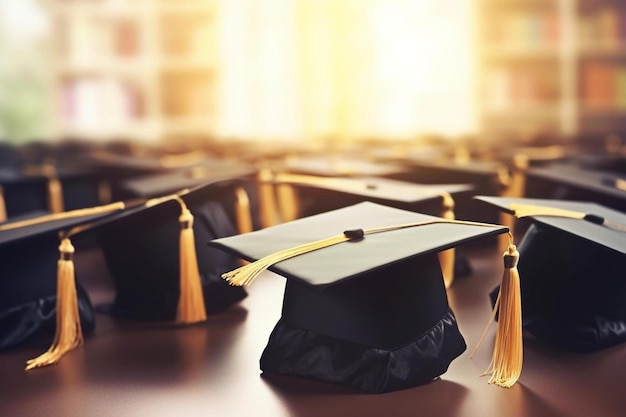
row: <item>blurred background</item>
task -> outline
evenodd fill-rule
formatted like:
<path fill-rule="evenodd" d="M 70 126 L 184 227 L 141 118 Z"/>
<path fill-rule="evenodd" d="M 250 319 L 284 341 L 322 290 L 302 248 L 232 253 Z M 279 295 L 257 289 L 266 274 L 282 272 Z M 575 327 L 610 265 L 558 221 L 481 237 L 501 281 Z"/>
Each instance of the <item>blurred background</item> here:
<path fill-rule="evenodd" d="M 435 135 L 451 142 L 472 136 L 482 143 L 560 143 L 585 138 L 604 144 L 607 136 L 626 133 L 626 3 L 619 0 L 11 0 L 0 0 L 0 140 L 14 144 L 72 139 L 100 142 L 121 140 L 149 144 L 180 143 L 197 140 L 308 143 L 351 143 L 369 140 L 410 141 Z"/>

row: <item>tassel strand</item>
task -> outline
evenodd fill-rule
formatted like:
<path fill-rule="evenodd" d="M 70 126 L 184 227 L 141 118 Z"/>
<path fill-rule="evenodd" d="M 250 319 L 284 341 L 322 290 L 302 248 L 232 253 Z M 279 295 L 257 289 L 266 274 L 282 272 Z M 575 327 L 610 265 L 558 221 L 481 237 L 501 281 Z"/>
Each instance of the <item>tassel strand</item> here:
<path fill-rule="evenodd" d="M 206 320 L 206 311 L 204 302 L 204 298 L 195 245 L 195 239 L 193 229 L 193 222 L 194 218 L 191 212 L 181 198 L 177 197 L 176 199 L 181 206 L 181 214 L 179 218 L 181 226 L 179 245 L 180 269 L 180 292 L 176 320 L 178 323 L 189 324 L 197 323 Z"/>
<path fill-rule="evenodd" d="M 482 375 L 492 375 L 488 383 L 508 388 L 514 385 L 520 376 L 523 362 L 523 341 L 520 281 L 517 265 L 520 256 L 514 244 L 510 244 L 508 250 L 503 254 L 504 264 L 504 270 L 498 298 L 491 317 L 495 316 L 495 310 L 499 314 L 492 359 L 488 368 Z"/>
<path fill-rule="evenodd" d="M 56 322 L 56 333 L 52 344 L 48 351 L 38 357 L 27 361 L 26 371 L 37 368 L 54 364 L 60 361 L 64 354 L 83 344 L 83 338 L 78 307 L 75 280 L 75 273 L 74 269 L 73 256 L 75 249 L 68 237 L 62 239 L 59 249 L 61 255 L 58 262 L 57 279 Z"/>

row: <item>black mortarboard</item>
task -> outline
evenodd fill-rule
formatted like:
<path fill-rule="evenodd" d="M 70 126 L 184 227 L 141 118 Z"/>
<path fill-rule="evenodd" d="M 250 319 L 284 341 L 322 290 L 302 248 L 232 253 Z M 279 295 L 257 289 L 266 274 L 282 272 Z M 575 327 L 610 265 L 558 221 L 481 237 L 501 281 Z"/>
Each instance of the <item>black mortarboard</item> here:
<path fill-rule="evenodd" d="M 278 202 L 282 221 L 288 221 L 345 207 L 366 201 L 406 210 L 439 216 L 449 219 L 454 219 L 455 197 L 461 194 L 468 194 L 474 187 L 463 184 L 418 184 L 377 177 L 361 177 L 335 178 L 294 174 L 280 173 L 273 176 L 272 182 L 276 187 Z M 462 257 L 455 257 L 455 250 L 440 253 L 442 268 L 447 287 L 451 285 L 455 275 L 468 275 L 471 269 L 467 260 Z"/>
<path fill-rule="evenodd" d="M 400 165 L 389 163 L 376 162 L 361 158 L 342 156 L 306 156 L 302 157 L 294 157 L 286 158 L 283 169 L 285 172 L 332 177 L 384 177 L 406 171 L 405 168 Z"/>
<path fill-rule="evenodd" d="M 474 186 L 474 194 L 487 195 L 501 195 L 509 186 L 511 179 L 509 169 L 504 163 L 489 161 L 444 159 L 434 160 L 419 158 L 403 158 L 396 161 L 405 166 L 405 173 L 395 174 L 391 178 L 422 184 L 435 184 L 468 183 Z M 496 222 L 497 218 L 488 215 L 468 196 L 464 196 L 458 200 L 457 217 L 470 220 Z"/>
<path fill-rule="evenodd" d="M 118 189 L 124 198 L 151 198 L 177 192 L 183 189 L 188 189 L 211 183 L 221 182 L 221 202 L 232 223 L 236 225 L 239 232 L 248 232 L 258 227 L 258 213 L 255 184 L 257 170 L 247 165 L 226 161 L 214 161 L 214 163 L 198 166 L 192 168 L 131 179 L 121 182 Z"/>
<path fill-rule="evenodd" d="M 186 206 L 195 218 L 192 222 L 193 242 L 188 242 L 196 258 L 188 261 L 197 265 L 204 297 L 204 309 L 207 314 L 219 312 L 238 302 L 247 295 L 244 289 L 230 287 L 220 279 L 220 274 L 239 265 L 237 258 L 207 246 L 204 242 L 237 233 L 222 204 L 225 195 L 233 192 L 233 182 L 226 180 L 204 183 L 182 193 L 174 199 L 174 195 L 153 199 L 161 204 L 151 204 L 124 211 L 104 227 L 99 228 L 99 238 L 106 262 L 116 287 L 115 300 L 104 310 L 116 316 L 148 320 L 174 320 L 177 316 L 181 290 L 179 277 L 182 273 L 183 254 L 179 254 L 179 235 L 181 228 L 181 205 Z"/>
<path fill-rule="evenodd" d="M 554 164 L 549 166 L 529 169 L 527 173 L 527 190 L 526 197 L 533 198 L 541 198 L 582 201 L 591 201 L 622 211 L 626 209 L 626 188 L 625 184 L 626 176 L 612 171 L 594 170 L 588 169 L 572 164 Z"/>
<path fill-rule="evenodd" d="M 105 149 L 97 149 L 84 156 L 80 162 L 90 167 L 103 179 L 109 181 L 112 197 L 115 201 L 126 197 L 120 187 L 121 182 L 131 179 L 189 169 L 199 166 L 210 166 L 217 163 L 216 159 L 201 151 L 173 154 L 152 149 L 139 151 L 135 154 L 131 152 L 127 153 L 112 152 Z"/>
<path fill-rule="evenodd" d="M 525 330 L 543 342 L 568 350 L 582 352 L 596 351 L 626 341 L 626 280 L 624 280 L 626 268 L 626 214 L 593 203 L 537 199 L 517 199 L 486 197 L 478 198 L 518 217 L 528 217 L 532 222 L 519 246 L 523 320 Z"/>
<path fill-rule="evenodd" d="M 211 245 L 225 249 L 253 262 L 224 276 L 233 286 L 254 278 L 254 274 L 267 268 L 287 278 L 281 318 L 272 333 L 260 361 L 261 369 L 267 372 L 298 376 L 353 386 L 371 392 L 386 392 L 423 384 L 446 372 L 450 362 L 463 352 L 466 346 L 448 302 L 436 253 L 479 238 L 507 232 L 506 228 L 497 225 L 460 223 L 431 216 L 365 202 L 356 205 L 300 219 L 250 233 L 212 241 Z M 383 227 L 375 234 L 372 228 Z"/>
<path fill-rule="evenodd" d="M 333 178 L 317 176 L 279 173 L 273 177 L 272 182 L 277 185 L 287 185 L 295 188 L 298 197 L 296 217 L 304 217 L 367 201 L 412 211 L 418 211 L 429 214 L 440 215 L 446 198 L 451 198 L 451 195 L 471 191 L 474 187 L 464 184 L 416 184 L 403 181 L 374 177 L 342 178 Z M 445 207 L 449 209 L 454 207 Z"/>
<path fill-rule="evenodd" d="M 124 208 L 123 202 L 111 205 L 78 211 L 27 217 L 6 223 L 0 224 L 0 258 L 2 266 L 0 285 L 0 349 L 14 347 L 33 339 L 55 333 L 55 324 L 65 323 L 65 333 L 61 339 L 57 333 L 54 344 L 58 349 L 72 348 L 83 341 L 81 330 L 91 332 L 95 324 L 92 306 L 87 294 L 79 284 L 74 285 L 74 273 L 71 258 L 74 249 L 67 235 L 71 229 L 109 218 Z"/>

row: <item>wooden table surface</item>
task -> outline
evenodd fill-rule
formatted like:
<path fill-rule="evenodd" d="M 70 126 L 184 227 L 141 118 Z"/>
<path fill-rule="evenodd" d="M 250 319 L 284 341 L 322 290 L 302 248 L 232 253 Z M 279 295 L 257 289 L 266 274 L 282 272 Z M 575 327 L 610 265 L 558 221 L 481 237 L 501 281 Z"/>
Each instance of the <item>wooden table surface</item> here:
<path fill-rule="evenodd" d="M 0 354 L 0 417 L 145 416 L 153 417 L 168 416 L 327 416 L 404 416 L 539 417 L 543 416 L 622 417 L 626 415 L 626 345 L 589 355 L 569 354 L 526 341 L 524 368 L 519 383 L 509 390 L 487 384 L 487 378 L 478 376 L 488 366 L 495 327 L 491 328 L 484 344 L 470 360 L 470 352 L 476 344 L 489 317 L 490 309 L 487 295 L 500 279 L 501 259 L 498 254 L 472 251 L 470 258 L 475 274 L 458 280 L 449 291 L 449 299 L 469 349 L 452 363 L 447 373 L 428 385 L 386 394 L 368 394 L 337 386 L 293 378 L 261 375 L 258 362 L 269 335 L 280 314 L 285 279 L 269 272 L 258 278 L 248 290 L 250 295 L 241 305 L 209 318 L 207 323 L 184 328 L 168 324 L 116 320 L 101 314 L 97 314 L 97 330 L 81 349 L 69 353 L 58 365 L 29 372 L 23 372 L 24 362 L 47 349 L 47 345 L 25 347 Z M 91 272 L 84 282 L 95 304 L 110 300 L 113 293 L 99 250 L 92 249 L 77 256 L 77 273 Z"/>

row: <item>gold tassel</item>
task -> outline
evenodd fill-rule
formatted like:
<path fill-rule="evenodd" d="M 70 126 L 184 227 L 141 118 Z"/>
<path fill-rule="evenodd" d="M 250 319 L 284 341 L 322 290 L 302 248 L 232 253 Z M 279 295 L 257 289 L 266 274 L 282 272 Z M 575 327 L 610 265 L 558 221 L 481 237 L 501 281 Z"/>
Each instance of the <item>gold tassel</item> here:
<path fill-rule="evenodd" d="M 4 191 L 2 186 L 0 184 L 0 223 L 6 222 L 7 221 L 7 217 L 6 206 L 4 198 Z"/>
<path fill-rule="evenodd" d="M 235 190 L 236 207 L 237 227 L 239 234 L 246 233 L 253 231 L 253 226 L 252 217 L 249 198 L 248 194 L 243 187 L 237 187 Z"/>
<path fill-rule="evenodd" d="M 364 229 L 358 229 L 346 231 L 342 234 L 276 252 L 231 271 L 222 274 L 222 278 L 227 281 L 230 285 L 239 286 L 249 286 L 259 274 L 276 263 L 307 253 L 351 240 L 361 239 L 366 235 L 407 228 L 437 224 L 451 224 L 468 225 L 490 227 L 502 227 L 494 224 L 455 220 L 436 219 L 420 222 L 389 226 L 385 226 L 363 230 Z"/>
<path fill-rule="evenodd" d="M 180 197 L 176 196 L 176 199 L 181 206 L 182 211 L 179 220 L 181 224 L 181 228 L 179 245 L 180 267 L 180 293 L 177 311 L 176 321 L 180 323 L 191 324 L 207 320 L 200 274 L 198 266 L 193 228 L 193 223 L 194 217 L 184 202 Z"/>
<path fill-rule="evenodd" d="M 64 211 L 63 194 L 61 181 L 56 177 L 48 177 L 48 205 L 50 213 L 59 213 Z"/>
<path fill-rule="evenodd" d="M 269 169 L 261 169 L 258 175 L 259 195 L 259 199 L 261 219 L 261 227 L 264 228 L 272 226 L 278 223 L 277 218 L 276 198 L 274 193 L 273 174 Z"/>
<path fill-rule="evenodd" d="M 26 371 L 36 368 L 51 365 L 59 362 L 65 353 L 83 344 L 83 338 L 79 315 L 75 279 L 73 256 L 75 249 L 68 237 L 63 237 L 59 249 L 61 255 L 57 267 L 57 289 L 56 312 L 56 333 L 52 344 L 48 351 L 38 357 L 27 361 Z"/>
<path fill-rule="evenodd" d="M 232 271 L 222 274 L 222 278 L 226 280 L 230 285 L 237 286 L 249 286 L 259 274 L 271 266 L 277 263 L 291 258 L 300 255 L 350 240 L 352 238 L 345 234 L 329 238 L 291 248 L 285 250 L 279 251 L 253 262 L 247 264 Z"/>
<path fill-rule="evenodd" d="M 504 254 L 504 270 L 498 298 L 493 312 L 498 311 L 499 316 L 492 358 L 490 365 L 483 375 L 492 374 L 489 383 L 508 388 L 514 385 L 520 376 L 523 362 L 523 347 L 520 279 L 517 267 L 519 255 L 514 244 L 510 244 L 508 249 Z"/>
<path fill-rule="evenodd" d="M 452 286 L 454 278 L 455 249 L 453 248 L 438 253 L 439 260 L 446 290 Z M 449 193 L 442 193 L 442 210 L 441 217 L 448 220 L 455 220 L 454 206 L 455 204 L 454 200 Z"/>
<path fill-rule="evenodd" d="M 619 231 L 626 232 L 626 225 L 613 222 L 601 216 L 590 213 L 580 212 L 552 207 L 518 204 L 510 204 L 508 209 L 512 210 L 517 218 L 521 218 L 531 216 L 545 216 L 569 218 L 573 219 L 584 220 L 598 225 L 603 226 Z"/>
<path fill-rule="evenodd" d="M 293 186 L 287 183 L 280 183 L 276 185 L 276 190 L 278 201 L 281 222 L 290 222 L 300 217 L 300 205 L 298 196 Z"/>

